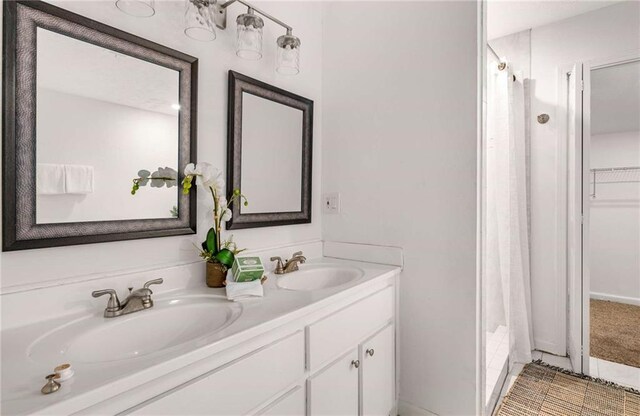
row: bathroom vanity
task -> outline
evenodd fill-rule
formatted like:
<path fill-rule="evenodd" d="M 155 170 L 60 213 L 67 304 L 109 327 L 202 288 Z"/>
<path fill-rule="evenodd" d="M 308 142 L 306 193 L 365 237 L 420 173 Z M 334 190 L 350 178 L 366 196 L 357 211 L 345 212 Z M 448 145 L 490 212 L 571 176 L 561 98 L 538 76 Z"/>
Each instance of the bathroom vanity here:
<path fill-rule="evenodd" d="M 154 287 L 154 306 L 147 310 L 113 318 L 102 317 L 106 299 L 90 299 L 90 289 L 81 297 L 83 288 L 96 289 L 99 283 L 85 282 L 74 287 L 56 310 L 57 317 L 3 326 L 2 414 L 123 414 L 308 415 L 340 414 L 345 415 L 395 415 L 396 401 L 396 320 L 398 267 L 320 257 L 300 266 L 301 270 L 281 276 L 270 274 L 266 283 L 264 297 L 236 302 L 226 301 L 223 289 L 208 289 L 198 279 L 164 276 L 165 284 Z M 53 394 L 45 395 L 39 393 L 46 375 L 60 363 L 71 363 L 76 375 Z M 2 307 L 19 308 L 19 292 Z M 89 299 L 90 308 L 74 311 Z M 50 288 L 48 296 L 61 288 Z"/>

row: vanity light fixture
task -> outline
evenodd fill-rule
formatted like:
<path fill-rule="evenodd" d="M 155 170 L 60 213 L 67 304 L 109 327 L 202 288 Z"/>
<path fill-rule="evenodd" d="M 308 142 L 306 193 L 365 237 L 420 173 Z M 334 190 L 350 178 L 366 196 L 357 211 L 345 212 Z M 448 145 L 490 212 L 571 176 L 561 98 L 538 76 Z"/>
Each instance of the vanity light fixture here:
<path fill-rule="evenodd" d="M 276 42 L 276 71 L 281 74 L 288 75 L 294 75 L 299 73 L 300 52 L 300 39 L 292 34 L 293 28 L 280 20 L 244 0 L 228 0 L 222 3 L 217 0 L 185 0 L 186 5 L 184 33 L 190 38 L 201 41 L 211 41 L 216 39 L 215 27 L 225 31 L 227 23 L 227 8 L 236 2 L 248 8 L 247 12 L 236 17 L 237 29 L 236 54 L 243 59 L 258 60 L 262 58 L 262 43 L 263 37 L 264 17 L 281 26 L 286 30 L 286 34 L 279 37 Z M 123 5 L 127 3 L 149 3 L 153 6 L 154 0 L 117 0 L 116 5 L 126 14 L 137 15 L 126 11 Z M 155 9 L 151 8 L 155 14 Z"/>
<path fill-rule="evenodd" d="M 214 7 L 216 11 L 215 16 L 215 23 L 217 27 L 223 30 L 226 28 L 226 18 L 227 8 L 232 4 L 236 2 L 248 7 L 248 12 L 237 17 L 238 30 L 237 37 L 237 56 L 247 59 L 260 59 L 262 55 L 262 28 L 264 25 L 264 20 L 255 14 L 257 13 L 286 29 L 286 34 L 278 38 L 276 43 L 277 47 L 276 54 L 276 71 L 281 74 L 292 75 L 299 73 L 299 63 L 300 39 L 292 35 L 292 27 L 262 10 L 257 8 L 245 0 L 229 0 L 222 4 L 216 3 Z"/>

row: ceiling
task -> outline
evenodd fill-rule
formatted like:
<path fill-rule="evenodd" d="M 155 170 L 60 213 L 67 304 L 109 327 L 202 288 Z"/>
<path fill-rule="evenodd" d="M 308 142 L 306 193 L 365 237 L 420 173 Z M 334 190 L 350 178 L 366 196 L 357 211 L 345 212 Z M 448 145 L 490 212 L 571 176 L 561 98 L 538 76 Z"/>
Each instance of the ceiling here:
<path fill-rule="evenodd" d="M 171 106 L 178 103 L 178 83 L 179 75 L 177 71 L 157 65 L 43 29 L 38 27 L 37 40 L 37 78 L 38 88 L 45 88 L 61 92 L 155 112 L 176 116 L 178 111 Z"/>
<path fill-rule="evenodd" d="M 640 61 L 591 70 L 591 135 L 636 131 L 640 130 Z"/>
<path fill-rule="evenodd" d="M 488 0 L 487 7 L 487 39 L 494 39 L 528 29 L 545 25 L 595 10 L 615 4 L 622 0 L 597 1 L 593 0 L 573 0 L 567 1 L 545 0 L 526 1 L 518 0 Z"/>

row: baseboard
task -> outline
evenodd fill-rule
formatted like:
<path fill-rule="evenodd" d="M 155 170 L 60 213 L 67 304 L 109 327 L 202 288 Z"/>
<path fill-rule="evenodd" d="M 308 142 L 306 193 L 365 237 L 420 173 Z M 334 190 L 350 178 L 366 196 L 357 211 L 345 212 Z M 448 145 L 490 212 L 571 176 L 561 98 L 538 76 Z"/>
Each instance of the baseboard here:
<path fill-rule="evenodd" d="M 536 350 L 554 355 L 563 356 L 566 354 L 566 351 L 561 351 L 556 343 L 543 340 L 536 339 L 534 338 L 534 346 Z"/>
<path fill-rule="evenodd" d="M 413 405 L 405 401 L 399 400 L 398 403 L 398 416 L 437 416 L 436 414 L 429 411 Z"/>
<path fill-rule="evenodd" d="M 633 305 L 640 306 L 640 298 L 636 298 L 607 294 L 603 293 L 591 292 L 590 294 L 590 298 L 598 300 L 602 300 L 615 302 Z"/>

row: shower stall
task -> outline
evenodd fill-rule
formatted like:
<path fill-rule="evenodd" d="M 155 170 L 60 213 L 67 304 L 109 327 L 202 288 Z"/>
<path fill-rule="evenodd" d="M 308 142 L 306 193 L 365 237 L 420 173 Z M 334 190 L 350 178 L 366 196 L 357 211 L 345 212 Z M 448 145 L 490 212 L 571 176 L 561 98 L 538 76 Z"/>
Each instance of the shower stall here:
<path fill-rule="evenodd" d="M 528 84 L 525 73 L 509 61 L 508 56 L 502 57 L 488 44 L 487 74 L 485 163 L 484 180 L 484 195 L 485 207 L 483 215 L 483 271 L 484 293 L 485 365 L 486 407 L 490 410 L 496 402 L 507 373 L 515 363 L 531 362 L 532 338 L 530 289 L 529 240 L 528 155 L 529 137 L 527 96 Z"/>

